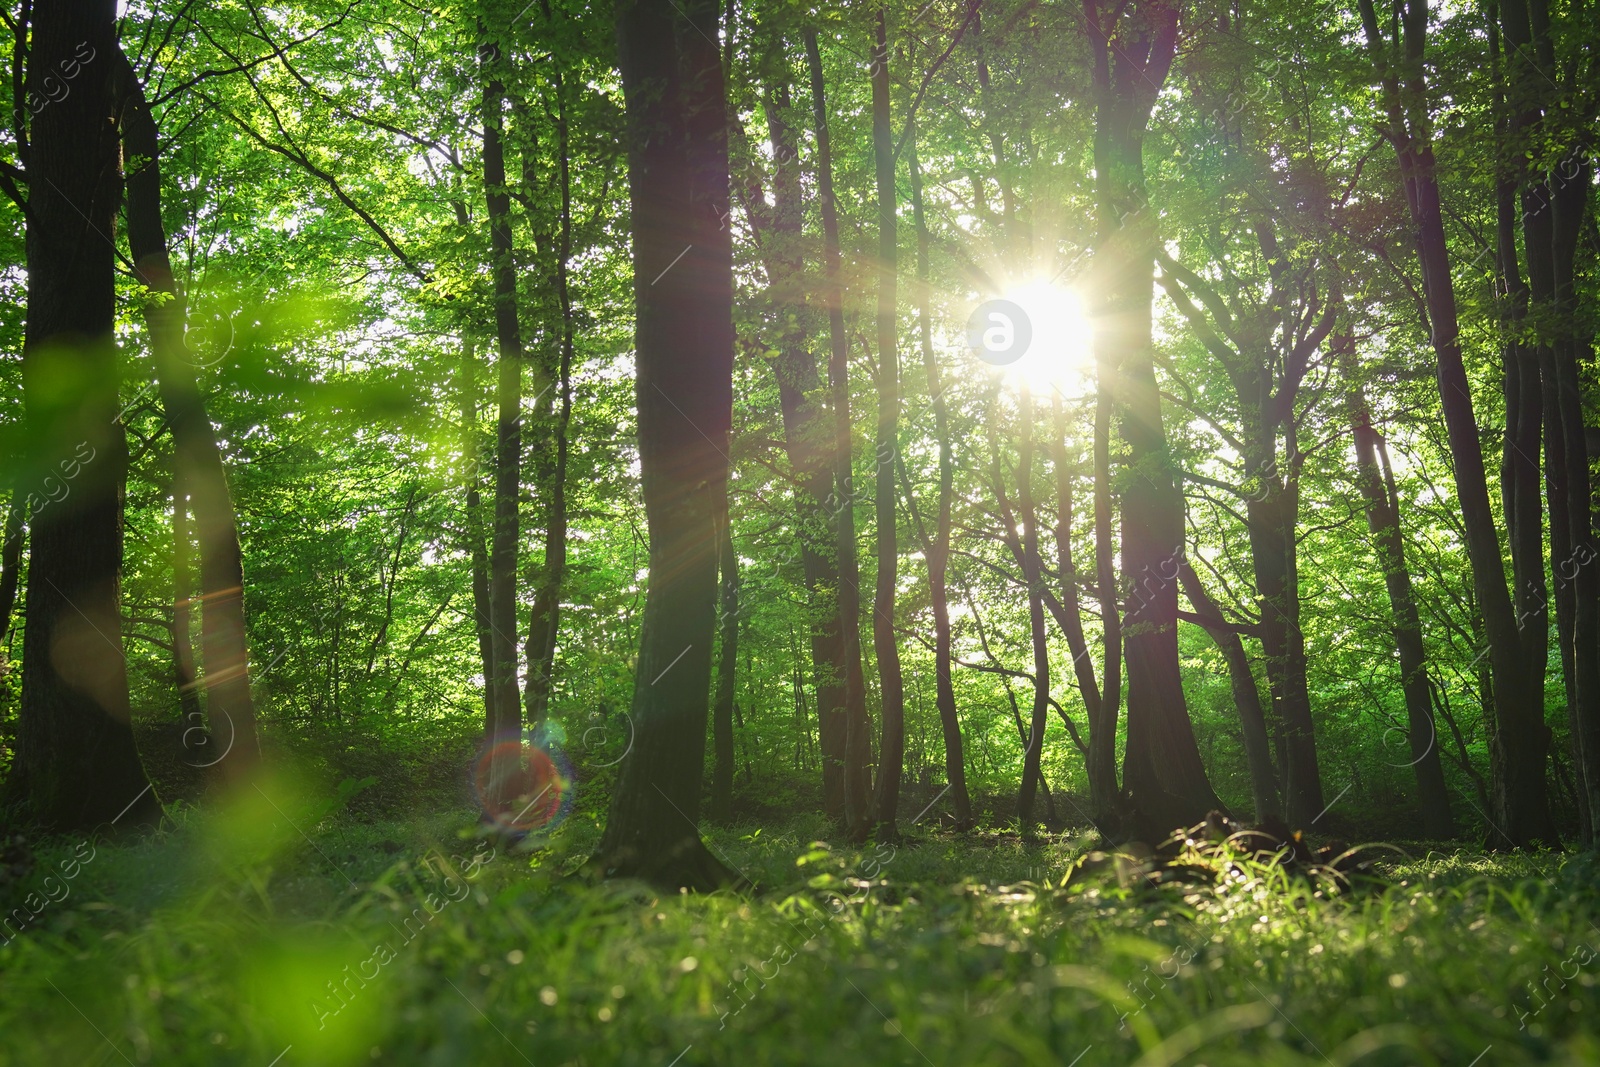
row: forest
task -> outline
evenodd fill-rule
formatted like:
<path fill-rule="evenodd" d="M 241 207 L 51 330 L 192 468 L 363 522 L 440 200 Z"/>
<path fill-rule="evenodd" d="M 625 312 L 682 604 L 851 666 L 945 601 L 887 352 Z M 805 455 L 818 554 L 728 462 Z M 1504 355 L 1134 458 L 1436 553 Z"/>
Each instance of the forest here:
<path fill-rule="evenodd" d="M 0 117 L 0 1064 L 458 1065 L 958 1064 L 1179 1066 L 1600 1064 L 1600 368 L 1600 15 L 1579 0 L 219 0 L 22 0 L 1 10 L 10 60 Z"/>

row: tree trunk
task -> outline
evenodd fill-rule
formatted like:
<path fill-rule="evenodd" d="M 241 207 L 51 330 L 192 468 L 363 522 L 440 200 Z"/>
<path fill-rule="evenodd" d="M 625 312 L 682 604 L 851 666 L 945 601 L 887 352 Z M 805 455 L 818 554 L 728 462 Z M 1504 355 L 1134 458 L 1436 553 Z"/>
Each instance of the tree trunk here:
<path fill-rule="evenodd" d="M 934 616 L 936 701 L 944 740 L 946 778 L 958 830 L 972 825 L 971 804 L 966 782 L 964 750 L 953 687 L 951 626 L 948 601 L 948 564 L 951 542 L 954 464 L 948 409 L 940 367 L 932 341 L 931 288 L 929 284 L 929 237 L 925 218 L 916 128 L 913 123 L 907 137 L 914 220 L 917 229 L 918 329 L 938 448 L 938 492 L 935 528 L 924 553 L 928 568 L 930 602 Z"/>
<path fill-rule="evenodd" d="M 10 635 L 12 618 L 18 588 L 22 549 L 24 540 L 25 494 L 20 487 L 10 491 L 0 550 L 0 644 L 4 644 Z"/>
<path fill-rule="evenodd" d="M 1405 82 L 1395 70 L 1372 0 L 1358 0 L 1365 33 L 1382 85 L 1388 120 L 1388 135 L 1397 152 L 1401 176 L 1416 235 L 1425 302 L 1437 363 L 1436 374 L 1453 462 L 1455 485 L 1473 577 L 1474 596 L 1484 623 L 1493 694 L 1491 841 L 1496 845 L 1518 847 L 1559 842 L 1550 814 L 1544 777 L 1549 731 L 1543 716 L 1543 666 L 1533 671 L 1523 662 L 1512 602 L 1507 592 L 1498 537 L 1489 503 L 1478 425 L 1460 347 L 1456 301 L 1452 281 L 1427 110 L 1427 92 L 1423 64 L 1428 8 L 1422 0 L 1406 0 L 1397 45 L 1403 49 Z"/>
<path fill-rule="evenodd" d="M 553 78 L 556 97 L 555 117 L 561 203 L 556 268 L 552 279 L 561 318 L 559 329 L 558 412 L 554 427 L 555 467 L 551 476 L 544 544 L 544 564 L 531 611 L 527 650 L 528 660 L 525 696 L 529 724 L 543 721 L 548 713 L 560 619 L 560 600 L 565 581 L 568 527 L 567 474 L 569 466 L 574 330 L 569 268 L 572 251 L 572 194 L 569 135 L 563 77 L 558 69 Z"/>
<path fill-rule="evenodd" d="M 1120 3 L 1107 12 L 1098 0 L 1086 0 L 1085 11 L 1094 65 L 1096 116 L 1094 152 L 1099 229 L 1098 269 L 1091 309 L 1099 322 L 1094 341 L 1100 389 L 1110 393 L 1119 415 L 1131 473 L 1122 496 L 1121 562 L 1137 602 L 1124 617 L 1122 633 L 1128 680 L 1128 724 L 1123 774 L 1138 833 L 1162 838 L 1176 826 L 1192 824 L 1220 804 L 1205 774 L 1182 691 L 1177 642 L 1177 575 L 1183 552 L 1183 503 L 1164 432 L 1153 358 L 1151 295 L 1157 237 L 1144 183 L 1142 156 L 1143 132 L 1176 50 L 1177 9 L 1164 2 L 1145 2 L 1126 12 Z"/>
<path fill-rule="evenodd" d="M 636 327 L 636 390 L 642 487 L 649 529 L 650 573 L 633 699 L 634 745 L 621 766 L 602 839 L 592 863 L 607 877 L 638 877 L 664 888 L 710 889 L 736 879 L 705 847 L 698 832 L 717 592 L 717 519 L 726 513 L 733 356 L 731 234 L 721 225 L 728 208 L 728 116 L 718 47 L 718 14 L 715 0 L 689 0 L 682 13 L 652 0 L 621 0 L 616 11 L 617 42 L 627 114 Z"/>
<path fill-rule="evenodd" d="M 162 812 L 135 750 L 121 631 L 120 595 L 126 443 L 118 414 L 119 359 L 115 339 L 114 244 L 121 175 L 111 83 L 103 72 L 75 80 L 70 93 L 34 115 L 25 162 L 31 181 L 26 241 L 28 300 L 22 371 L 31 463 L 16 484 L 31 494 L 30 555 L 17 755 L 7 784 L 33 820 L 55 831 L 84 832 L 104 823 L 149 824 Z M 36 8 L 28 64 L 35 77 L 95 61 L 109 63 L 116 49 L 114 4 L 101 0 L 86 4 L 45 4 Z"/>
<path fill-rule="evenodd" d="M 481 495 L 477 404 L 479 393 L 476 339 L 469 331 L 463 337 L 460 394 L 463 479 L 465 486 L 465 533 L 471 564 L 474 625 L 484 679 L 485 739 L 494 737 L 496 719 L 494 708 L 494 647 L 489 586 L 488 549 L 484 532 Z"/>
<path fill-rule="evenodd" d="M 845 679 L 846 733 L 844 779 L 846 826 L 853 838 L 864 839 L 871 829 L 870 726 L 867 715 L 861 658 L 859 570 L 855 530 L 847 335 L 844 326 L 840 236 L 832 175 L 832 155 L 828 128 L 825 83 L 816 30 L 807 29 L 805 39 L 817 138 L 817 187 L 824 234 L 824 302 L 828 310 L 830 339 L 829 383 L 833 406 L 835 487 L 831 499 L 835 525 L 840 627 L 846 668 Z"/>
<path fill-rule="evenodd" d="M 192 643 L 190 551 L 190 533 L 188 525 L 188 501 L 175 472 L 172 485 L 173 519 L 173 657 L 174 679 L 179 697 L 184 727 L 182 747 L 189 750 L 191 741 L 199 738 L 190 736 L 205 720 L 197 682 L 196 666 Z"/>
<path fill-rule="evenodd" d="M 720 651 L 717 666 L 716 691 L 713 711 L 714 761 L 712 792 L 712 818 L 725 823 L 731 816 L 731 794 L 735 760 L 733 722 L 733 710 L 735 701 L 739 624 L 739 569 L 728 520 L 725 514 L 720 521 L 721 532 L 718 541 L 719 568 L 721 580 L 718 619 L 720 626 Z"/>
<path fill-rule="evenodd" d="M 1041 776 L 1042 744 L 1047 725 L 1050 693 L 1050 670 L 1043 604 L 1043 577 L 1039 546 L 1037 515 L 1033 492 L 1034 408 L 1031 392 L 1024 385 L 1019 402 L 1018 510 L 1021 514 L 1024 577 L 1027 583 L 1030 632 L 1033 657 L 1034 691 L 1032 711 L 1024 756 L 1024 766 L 1019 798 L 1019 831 L 1025 835 L 1031 834 L 1033 827 L 1032 811 L 1035 792 Z"/>
<path fill-rule="evenodd" d="M 880 840 L 897 840 L 896 818 L 904 755 L 904 689 L 895 625 L 895 609 L 898 555 L 895 466 L 898 453 L 899 369 L 897 338 L 897 205 L 893 135 L 890 126 L 890 90 L 884 9 L 877 11 L 875 44 L 871 73 L 874 154 L 879 221 L 877 336 L 878 356 L 875 497 L 875 521 L 877 536 L 877 564 L 873 619 L 874 650 L 879 673 L 882 731 L 875 802 Z"/>
<path fill-rule="evenodd" d="M 489 703 L 496 717 L 488 740 L 491 761 L 488 790 L 483 799 L 493 817 L 500 818 L 514 811 L 516 782 L 520 777 L 521 702 L 518 691 L 517 609 L 516 579 L 519 538 L 519 495 L 522 443 L 522 383 L 524 352 L 519 320 L 509 194 L 506 182 L 502 116 L 505 94 L 500 68 L 503 61 L 498 43 L 489 37 L 479 46 L 480 74 L 483 79 L 482 116 L 484 124 L 483 163 L 498 355 L 497 390 L 498 413 L 493 518 L 489 564 L 490 623 L 493 673 L 486 684 L 494 691 Z"/>
<path fill-rule="evenodd" d="M 1499 7 L 1508 52 L 1509 90 L 1513 100 L 1510 153 L 1516 159 L 1545 157 L 1554 146 L 1562 171 L 1542 168 L 1522 175 L 1522 226 L 1541 375 L 1552 569 L 1555 575 L 1559 639 L 1568 694 L 1580 813 L 1586 846 L 1595 846 L 1592 820 L 1600 805 L 1600 628 L 1600 569 L 1587 565 L 1596 559 L 1589 459 L 1586 443 L 1580 361 L 1589 357 L 1574 286 L 1574 256 L 1586 209 L 1590 179 L 1584 150 L 1573 146 L 1587 138 L 1588 130 L 1563 130 L 1562 108 L 1567 105 L 1553 48 L 1548 0 L 1503 0 Z M 1538 677 L 1541 710 L 1543 705 L 1543 670 Z"/>
<path fill-rule="evenodd" d="M 1258 687 L 1239 634 L 1226 620 L 1189 563 L 1185 560 L 1180 567 L 1180 582 L 1198 617 L 1197 621 L 1205 627 L 1227 663 L 1234 702 L 1239 716 L 1256 820 L 1262 822 L 1281 817 L 1277 777 L 1273 764 L 1266 721 Z"/>
<path fill-rule="evenodd" d="M 1348 404 L 1354 428 L 1357 482 L 1366 501 L 1367 521 L 1389 596 L 1408 719 L 1408 737 L 1424 832 L 1430 839 L 1449 840 L 1455 832 L 1443 770 L 1427 675 L 1422 633 L 1410 575 L 1405 563 L 1404 543 L 1399 522 L 1398 494 L 1391 477 L 1386 476 L 1387 462 L 1379 463 L 1385 444 L 1373 425 L 1359 380 L 1349 385 Z M 1354 339 L 1348 335 L 1339 340 L 1353 357 Z"/>
<path fill-rule="evenodd" d="M 1505 340 L 1502 350 L 1502 383 L 1506 429 L 1502 451 L 1501 492 L 1512 565 L 1511 596 L 1517 623 L 1522 662 L 1544 664 L 1548 659 L 1548 592 L 1544 562 L 1543 505 L 1540 482 L 1541 437 L 1544 424 L 1538 349 L 1523 339 L 1530 294 L 1518 264 L 1515 168 L 1503 164 L 1496 178 L 1496 263 L 1499 276 L 1500 317 Z M 1517 120 L 1506 112 L 1501 68 L 1502 54 L 1497 24 L 1492 18 L 1487 29 L 1495 91 L 1496 129 L 1505 153 Z M 1571 600 L 1566 590 L 1558 589 L 1557 623 L 1569 708 L 1573 706 L 1570 655 Z M 1565 544 L 1565 530 L 1553 532 Z"/>
<path fill-rule="evenodd" d="M 847 730 L 844 647 L 839 609 L 836 535 L 824 502 L 831 496 L 833 431 L 822 401 L 818 369 L 807 339 L 808 314 L 802 236 L 804 209 L 800 179 L 798 131 L 791 120 L 791 90 L 786 80 L 774 86 L 765 103 L 773 153 L 771 228 L 762 234 L 774 316 L 778 322 L 779 353 L 775 364 L 787 453 L 801 490 L 796 496 L 799 540 L 810 611 L 809 641 L 818 712 L 825 814 L 839 822 L 845 819 L 844 773 Z M 746 202 L 747 213 L 757 219 L 760 211 L 753 194 Z"/>
<path fill-rule="evenodd" d="M 1091 799 L 1098 795 L 1115 796 L 1115 781 L 1108 785 L 1097 780 L 1098 776 L 1108 773 L 1115 779 L 1114 747 L 1108 769 L 1103 740 L 1108 732 L 1114 744 L 1115 721 L 1106 722 L 1104 705 L 1082 626 L 1077 572 L 1072 552 L 1073 491 L 1074 473 L 1067 454 L 1067 416 L 1064 396 L 1057 389 L 1053 404 L 1053 428 L 1054 467 L 1057 496 L 1057 519 L 1055 534 L 1061 596 L 1061 623 L 1073 660 L 1073 667 L 1079 691 L 1085 705 L 1089 736 L 1086 770 L 1090 779 Z M 1103 738 L 1098 750 L 1096 744 L 1097 734 Z"/>
<path fill-rule="evenodd" d="M 201 766 L 214 767 L 221 780 L 235 786 L 247 781 L 261 760 L 256 718 L 249 680 L 242 556 L 237 520 L 214 427 L 206 413 L 185 341 L 185 303 L 173 279 L 162 215 L 158 130 L 135 72 L 119 49 L 115 55 L 124 157 L 139 164 L 127 173 L 126 196 L 129 246 L 139 281 L 158 297 L 143 307 L 161 396 L 174 441 L 174 483 L 182 487 L 193 506 L 201 572 L 203 686 L 208 717 L 208 744 L 221 750 L 203 753 Z"/>
<path fill-rule="evenodd" d="M 1298 490 L 1291 480 L 1267 473 L 1277 468 L 1270 454 L 1249 462 L 1264 490 L 1247 498 L 1247 522 L 1260 616 L 1259 630 L 1276 717 L 1283 725 L 1285 754 L 1283 787 L 1286 817 L 1292 826 L 1309 827 L 1324 809 L 1306 673 L 1304 637 L 1299 625 L 1299 591 L 1296 560 L 1296 540 Z"/>

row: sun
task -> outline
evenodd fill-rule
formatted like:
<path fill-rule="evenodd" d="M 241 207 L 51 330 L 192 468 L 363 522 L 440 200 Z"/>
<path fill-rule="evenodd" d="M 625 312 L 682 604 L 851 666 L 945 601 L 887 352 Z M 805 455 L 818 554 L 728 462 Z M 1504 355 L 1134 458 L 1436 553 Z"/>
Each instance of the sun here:
<path fill-rule="evenodd" d="M 1003 297 L 1021 308 L 1029 320 L 1031 339 L 1027 350 L 1008 370 L 1036 391 L 1047 391 L 1052 388 L 1070 392 L 1089 387 L 1093 381 L 1093 329 L 1079 293 L 1070 288 L 1055 285 L 1044 279 L 1033 279 L 1009 289 Z"/>

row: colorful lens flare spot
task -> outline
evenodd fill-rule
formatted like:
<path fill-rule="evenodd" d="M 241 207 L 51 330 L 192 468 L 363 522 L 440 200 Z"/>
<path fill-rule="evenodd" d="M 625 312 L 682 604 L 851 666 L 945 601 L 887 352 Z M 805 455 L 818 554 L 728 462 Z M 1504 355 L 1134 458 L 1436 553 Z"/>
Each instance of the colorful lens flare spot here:
<path fill-rule="evenodd" d="M 508 740 L 491 745 L 480 757 L 474 770 L 474 785 L 480 805 L 487 819 L 503 830 L 523 833 L 552 829 L 570 810 L 572 775 L 560 753 L 528 740 Z"/>

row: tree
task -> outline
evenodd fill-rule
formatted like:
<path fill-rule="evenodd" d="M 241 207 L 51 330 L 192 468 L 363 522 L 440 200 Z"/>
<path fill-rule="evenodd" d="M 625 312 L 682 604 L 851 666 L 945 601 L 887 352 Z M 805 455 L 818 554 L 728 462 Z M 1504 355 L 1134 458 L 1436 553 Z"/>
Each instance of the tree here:
<path fill-rule="evenodd" d="M 31 79 L 75 73 L 99 59 L 100 75 L 78 78 L 69 94 L 39 110 L 17 140 L 29 179 L 27 226 L 28 309 L 22 368 L 31 458 L 20 485 L 67 484 L 66 495 L 31 508 L 21 704 L 16 761 L 7 786 L 35 820 L 56 830 L 81 832 L 110 821 L 135 826 L 158 819 L 161 809 L 134 747 L 120 611 L 123 538 L 123 486 L 128 456 L 118 405 L 119 356 L 114 336 L 114 234 L 121 179 L 112 85 L 105 72 L 116 52 L 113 3 L 105 1 L 80 5 L 43 5 L 35 12 L 27 64 Z"/>
<path fill-rule="evenodd" d="M 1178 666 L 1176 581 L 1183 550 L 1182 500 L 1165 437 L 1152 355 L 1151 295 L 1157 231 L 1144 183 L 1142 149 L 1148 119 L 1176 51 L 1178 9 L 1170 3 L 1148 2 L 1129 7 L 1085 0 L 1084 13 L 1093 62 L 1096 111 L 1094 154 L 1099 235 L 1091 310 L 1097 321 L 1095 344 L 1098 385 L 1115 403 L 1127 452 L 1121 503 L 1121 561 L 1124 579 L 1138 603 L 1123 618 L 1122 639 L 1128 679 L 1128 722 L 1123 777 L 1136 822 L 1149 836 L 1163 836 L 1175 826 L 1197 822 L 1209 809 L 1222 807 L 1207 779 L 1189 719 Z"/>
<path fill-rule="evenodd" d="M 1446 426 L 1478 610 L 1482 613 L 1493 692 L 1491 841 L 1506 847 L 1558 840 L 1547 801 L 1544 768 L 1550 732 L 1543 719 L 1542 664 L 1535 671 L 1521 661 L 1516 621 L 1506 587 L 1498 539 L 1488 497 L 1481 445 L 1470 386 L 1461 354 L 1457 307 L 1444 224 L 1423 65 L 1428 14 L 1425 0 L 1406 0 L 1398 14 L 1395 41 L 1386 38 L 1371 0 L 1357 0 L 1369 51 L 1379 78 L 1386 117 L 1384 134 L 1396 153 L 1403 190 L 1413 224 L 1425 306 L 1435 358 L 1439 397 Z"/>
<path fill-rule="evenodd" d="M 726 514 L 727 446 L 731 429 L 733 349 L 731 237 L 722 226 L 728 207 L 727 111 L 718 39 L 718 6 L 708 0 L 690 0 L 682 14 L 658 0 L 623 0 L 617 7 L 617 39 L 628 120 L 629 190 L 632 211 L 639 455 L 649 533 L 650 575 L 634 687 L 632 721 L 636 737 L 616 782 L 602 840 L 591 862 L 605 877 L 638 877 L 662 886 L 710 889 L 736 879 L 705 847 L 698 831 L 717 589 L 717 517 Z"/>
<path fill-rule="evenodd" d="M 880 839 L 893 840 L 899 837 L 895 822 L 903 766 L 904 744 L 904 690 L 895 620 L 898 548 L 895 472 L 899 446 L 899 376 L 897 296 L 897 197 L 895 185 L 895 155 L 890 119 L 890 74 L 884 8 L 878 7 L 871 72 L 873 148 L 878 208 L 878 301 L 876 323 L 878 360 L 877 375 L 878 408 L 876 427 L 875 525 L 877 537 L 876 587 L 873 608 L 873 639 L 879 675 L 882 731 L 875 800 Z"/>
<path fill-rule="evenodd" d="M 174 440 L 174 537 L 181 535 L 185 508 L 193 506 L 201 572 L 203 690 L 209 730 L 203 764 L 232 786 L 243 785 L 261 760 L 255 709 L 251 692 L 244 597 L 245 583 L 238 525 L 215 429 L 205 410 L 185 341 L 186 305 L 174 282 L 162 213 L 159 131 L 135 71 L 119 48 L 112 57 L 125 162 L 128 242 L 138 280 L 149 292 L 143 311 L 155 363 L 161 399 Z M 174 647 L 181 649 L 188 643 L 186 611 L 174 615 Z"/>

